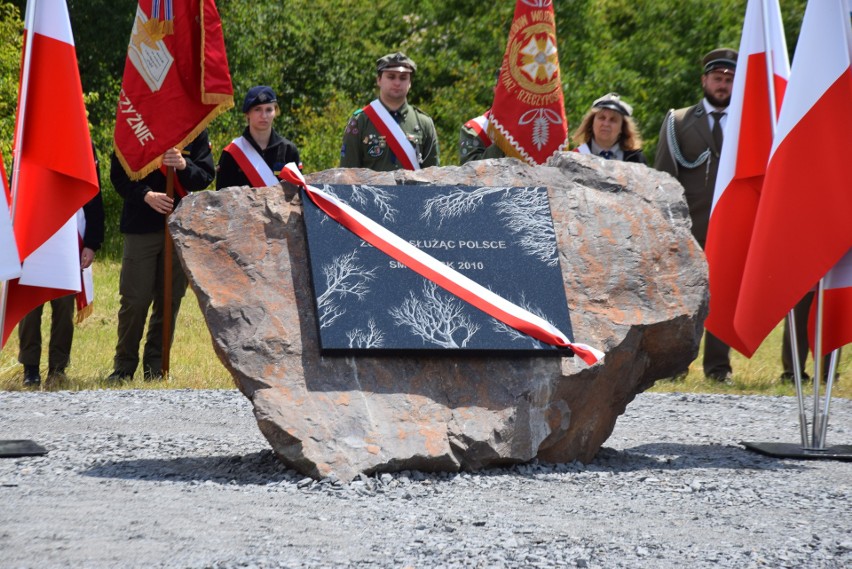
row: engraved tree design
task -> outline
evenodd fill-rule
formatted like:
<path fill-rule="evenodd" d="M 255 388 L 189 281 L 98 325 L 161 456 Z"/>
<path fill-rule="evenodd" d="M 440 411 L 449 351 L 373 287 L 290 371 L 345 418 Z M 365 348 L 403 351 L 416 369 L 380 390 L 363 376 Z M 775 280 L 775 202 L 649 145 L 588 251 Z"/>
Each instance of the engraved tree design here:
<path fill-rule="evenodd" d="M 374 319 L 369 318 L 366 331 L 359 328 L 351 329 L 346 335 L 349 341 L 349 348 L 378 348 L 383 346 L 384 342 L 384 333 L 378 328 Z"/>
<path fill-rule="evenodd" d="M 389 311 L 397 326 L 407 326 L 412 333 L 429 343 L 445 348 L 464 348 L 480 327 L 465 312 L 463 304 L 450 295 L 441 293 L 434 282 L 428 281 L 423 284 L 422 296 L 418 298 L 412 290 L 400 306 Z M 463 335 L 460 343 L 455 340 L 453 335 Z"/>
<path fill-rule="evenodd" d="M 375 278 L 375 269 L 367 270 L 357 263 L 357 250 L 346 254 L 335 257 L 332 262 L 322 267 L 326 282 L 326 289 L 317 298 L 317 302 L 320 324 L 320 328 L 328 328 L 347 311 L 336 302 L 348 295 L 353 295 L 360 300 L 364 298 L 369 291 L 367 283 Z"/>
<path fill-rule="evenodd" d="M 508 335 L 512 341 L 519 341 L 530 342 L 532 348 L 540 348 L 546 344 L 512 327 L 496 319 L 492 319 L 492 328 L 495 332 Z M 541 318 L 556 327 L 554 323 L 549 320 L 543 310 L 530 304 L 527 300 L 524 293 L 522 293 L 520 301 L 516 304 L 531 313 Z"/>
<path fill-rule="evenodd" d="M 329 185 L 323 185 L 322 191 L 351 206 L 359 205 L 361 209 L 365 209 L 371 206 L 375 207 L 381 215 L 382 220 L 386 222 L 390 222 L 394 221 L 398 210 L 391 205 L 394 195 L 384 189 L 368 185 L 352 185 L 349 200 L 345 199 L 336 193 L 333 186 Z"/>
<path fill-rule="evenodd" d="M 557 266 L 558 260 L 555 234 L 550 213 L 549 204 L 546 192 L 539 191 L 535 188 L 525 188 L 510 194 L 496 204 L 497 210 L 501 215 L 507 228 L 514 234 L 518 236 L 518 244 L 527 254 L 537 258 L 548 266 Z"/>
<path fill-rule="evenodd" d="M 439 226 L 447 219 L 456 218 L 472 212 L 484 204 L 485 197 L 496 194 L 503 194 L 495 206 L 503 221 L 505 227 L 518 236 L 517 243 L 525 253 L 539 259 L 548 266 L 556 266 L 558 261 L 555 233 L 553 227 L 546 193 L 536 188 L 517 188 L 512 192 L 510 188 L 500 187 L 481 187 L 472 191 L 456 190 L 444 195 L 429 199 L 425 203 L 421 219 L 430 220 L 435 217 Z"/>

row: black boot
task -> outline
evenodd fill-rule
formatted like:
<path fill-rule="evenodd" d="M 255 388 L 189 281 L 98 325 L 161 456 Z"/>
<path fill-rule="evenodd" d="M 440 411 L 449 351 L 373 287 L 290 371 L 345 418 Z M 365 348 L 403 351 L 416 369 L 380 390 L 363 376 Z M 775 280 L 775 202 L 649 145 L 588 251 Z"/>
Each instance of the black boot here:
<path fill-rule="evenodd" d="M 23 384 L 26 386 L 36 386 L 40 385 L 41 379 L 38 365 L 24 365 L 24 375 Z"/>

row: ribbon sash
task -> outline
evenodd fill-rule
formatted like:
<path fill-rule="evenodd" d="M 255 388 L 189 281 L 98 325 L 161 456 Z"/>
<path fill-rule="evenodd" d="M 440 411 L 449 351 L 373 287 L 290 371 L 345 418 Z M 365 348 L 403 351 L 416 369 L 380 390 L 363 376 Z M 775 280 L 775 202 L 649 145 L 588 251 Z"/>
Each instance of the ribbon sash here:
<path fill-rule="evenodd" d="M 288 163 L 282 171 L 282 179 L 304 189 L 308 197 L 326 214 L 365 241 L 444 289 L 502 322 L 534 338 L 547 344 L 570 349 L 590 366 L 604 358 L 604 353 L 586 344 L 570 342 L 566 336 L 549 322 L 501 297 L 419 249 L 334 197 L 306 183 L 301 173 L 293 163 Z"/>
<path fill-rule="evenodd" d="M 393 153 L 406 170 L 419 170 L 420 166 L 415 153 L 415 149 L 395 120 L 393 119 L 379 99 L 376 99 L 362 109 L 376 128 L 385 139 Z"/>
<path fill-rule="evenodd" d="M 487 131 L 490 114 L 490 110 L 485 113 L 466 122 L 464 126 L 474 131 L 485 147 L 489 147 L 492 143 L 492 141 L 488 135 Z"/>
<path fill-rule="evenodd" d="M 260 154 L 256 150 L 243 136 L 239 136 L 223 149 L 232 156 L 248 179 L 252 187 L 264 187 L 278 184 L 279 180 Z"/>

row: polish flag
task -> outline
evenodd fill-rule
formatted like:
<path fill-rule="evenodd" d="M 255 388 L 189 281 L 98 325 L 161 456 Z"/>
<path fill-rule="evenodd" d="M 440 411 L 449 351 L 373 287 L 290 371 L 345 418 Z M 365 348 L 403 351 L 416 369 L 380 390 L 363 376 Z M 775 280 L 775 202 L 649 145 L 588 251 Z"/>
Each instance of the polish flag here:
<path fill-rule="evenodd" d="M 849 221 L 852 204 L 850 181 L 848 132 L 852 132 L 852 30 L 848 0 L 811 0 L 806 8 L 784 104 L 781 110 L 752 235 L 734 321 L 735 329 L 748 352 L 753 352 L 790 309 L 852 248 L 852 225 Z"/>
<path fill-rule="evenodd" d="M 5 171 L 2 155 L 0 155 L 0 196 L 0 282 L 20 276 L 21 266 L 12 226 L 9 206 L 11 197 L 7 185 L 7 175 Z"/>
<path fill-rule="evenodd" d="M 823 299 L 822 353 L 825 355 L 847 344 L 852 343 L 852 305 L 852 250 L 851 248 L 825 277 Z M 818 303 L 814 302 L 811 309 L 808 327 L 809 343 L 813 353 L 815 350 L 815 314 Z"/>
<path fill-rule="evenodd" d="M 23 268 L 20 279 L 8 282 L 1 314 L 3 323 L 0 345 L 4 345 L 14 326 L 31 310 L 46 301 L 79 291 L 81 287 L 76 212 L 98 192 L 97 177 L 66 0 L 31 0 L 27 3 L 24 44 L 15 137 L 15 168 L 12 181 L 13 227 Z"/>
<path fill-rule="evenodd" d="M 791 73 L 778 0 L 768 0 L 764 15 L 762 0 L 749 0 L 745 16 L 736 72 L 724 135 L 725 139 L 722 150 L 705 248 L 709 269 L 710 305 L 705 327 L 733 348 L 750 357 L 752 353 L 740 339 L 734 328 L 734 318 L 743 272 L 772 143 L 773 127 Z M 773 89 L 769 86 L 770 69 Z M 764 32 L 764 21 L 769 37 Z"/>

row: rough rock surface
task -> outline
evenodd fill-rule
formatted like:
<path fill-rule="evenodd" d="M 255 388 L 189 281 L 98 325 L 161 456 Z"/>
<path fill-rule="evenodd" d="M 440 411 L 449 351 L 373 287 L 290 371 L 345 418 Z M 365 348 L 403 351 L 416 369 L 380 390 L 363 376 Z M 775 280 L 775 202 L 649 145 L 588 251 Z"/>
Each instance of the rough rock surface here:
<path fill-rule="evenodd" d="M 522 462 L 537 458 L 551 462 L 591 461 L 629 402 L 657 379 L 683 372 L 697 353 L 707 297 L 704 257 L 691 235 L 681 186 L 671 177 L 642 166 L 565 153 L 555 158 L 549 166 L 533 168 L 511 159 L 478 162 L 461 167 L 430 168 L 419 172 L 376 173 L 364 170 L 328 170 L 308 177 L 309 183 L 422 184 L 547 187 L 576 341 L 594 345 L 608 354 L 603 363 L 588 368 L 579 358 L 419 357 L 324 357 L 320 356 L 300 205 L 293 192 L 277 187 L 198 193 L 183 201 L 170 222 L 170 228 L 208 324 L 217 353 L 253 406 L 259 426 L 278 456 L 294 469 L 316 478 L 334 477 L 349 481 L 359 474 L 407 469 L 451 471 Z"/>

